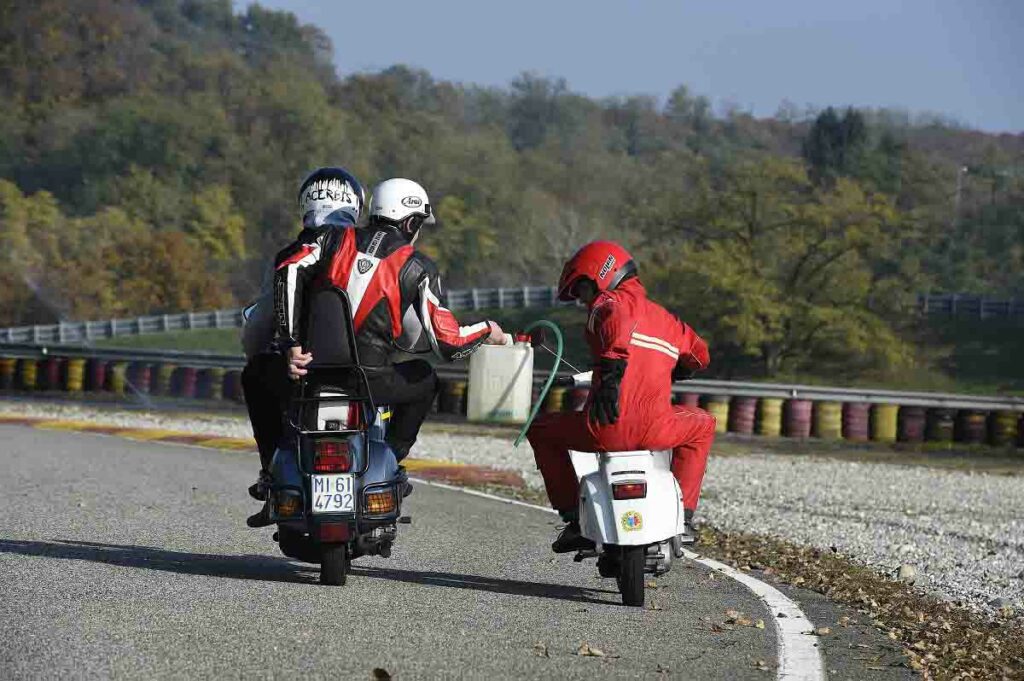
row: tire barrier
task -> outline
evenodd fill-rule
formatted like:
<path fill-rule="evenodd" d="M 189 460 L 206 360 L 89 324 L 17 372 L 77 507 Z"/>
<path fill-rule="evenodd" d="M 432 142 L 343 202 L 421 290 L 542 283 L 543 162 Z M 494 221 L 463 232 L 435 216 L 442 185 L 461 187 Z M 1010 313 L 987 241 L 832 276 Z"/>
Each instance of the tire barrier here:
<path fill-rule="evenodd" d="M 699 407 L 699 394 L 693 393 L 682 393 L 680 397 L 679 403 L 689 407 Z"/>
<path fill-rule="evenodd" d="M 199 398 L 213 400 L 219 400 L 223 399 L 224 368 L 208 368 L 201 371 L 199 375 L 197 391 Z"/>
<path fill-rule="evenodd" d="M 196 394 L 197 380 L 197 370 L 193 367 L 178 367 L 172 375 L 170 390 L 170 394 L 177 397 L 188 398 L 194 398 L 198 395 Z"/>
<path fill-rule="evenodd" d="M 18 360 L 18 387 L 24 390 L 35 390 L 37 386 L 37 377 L 38 369 L 36 360 L 27 358 Z"/>
<path fill-rule="evenodd" d="M 730 403 L 728 419 L 728 431 L 748 435 L 753 434 L 755 421 L 757 399 L 748 397 L 733 397 Z"/>
<path fill-rule="evenodd" d="M 869 417 L 868 417 L 870 405 L 862 403 L 844 403 L 842 409 L 842 430 L 844 439 L 856 442 L 866 442 L 869 438 Z"/>
<path fill-rule="evenodd" d="M 156 365 L 151 372 L 151 393 L 155 395 L 167 396 L 171 394 L 171 387 L 174 373 L 177 369 L 177 365 L 164 363 Z"/>
<path fill-rule="evenodd" d="M 552 387 L 548 392 L 542 408 L 543 412 L 555 412 L 562 411 L 565 407 L 566 388 L 561 387 Z"/>
<path fill-rule="evenodd" d="M 1014 445 L 1018 437 L 1019 421 L 1020 413 L 1013 411 L 994 411 L 989 414 L 988 421 L 988 440 L 991 445 L 996 446 Z"/>
<path fill-rule="evenodd" d="M 985 442 L 987 433 L 985 413 L 972 410 L 962 410 L 957 413 L 954 432 L 954 436 L 957 441 L 968 444 L 981 444 Z"/>
<path fill-rule="evenodd" d="M 811 430 L 811 423 L 812 403 L 807 400 L 791 399 L 793 400 L 787 400 L 784 406 L 784 433 L 787 437 L 796 438 L 806 438 L 810 436 Z"/>
<path fill-rule="evenodd" d="M 466 381 L 456 380 L 443 382 L 441 393 L 439 397 L 439 410 L 446 413 L 461 414 L 466 414 L 466 389 L 467 385 Z"/>
<path fill-rule="evenodd" d="M 61 374 L 65 360 L 55 357 L 50 357 L 43 361 L 41 367 L 42 371 L 38 378 L 39 387 L 43 390 L 58 390 L 62 388 Z"/>
<path fill-rule="evenodd" d="M 244 396 L 241 383 L 241 371 L 237 370 L 226 370 L 223 378 L 222 393 L 223 399 L 239 402 L 244 402 Z"/>
<path fill-rule="evenodd" d="M 716 419 L 715 433 L 723 433 L 727 432 L 727 428 L 729 416 L 729 398 L 725 396 L 711 395 L 713 396 L 707 396 L 703 408 Z"/>
<path fill-rule="evenodd" d="M 965 405 L 959 409 L 937 406 L 923 406 L 816 399 L 764 397 L 679 392 L 673 394 L 673 403 L 703 408 L 716 418 L 716 432 L 771 437 L 807 438 L 886 443 L 956 443 L 1024 448 L 1024 413 L 1018 409 Z M 137 361 L 45 355 L 41 357 L 0 357 L 0 390 L 88 392 L 136 393 L 220 401 L 226 400 L 244 404 L 240 369 L 211 366 L 199 368 L 150 359 Z M 441 379 L 433 411 L 465 415 L 467 382 L 458 378 Z M 588 389 L 554 388 L 548 392 L 543 408 L 546 412 L 581 409 L 587 400 Z M 535 384 L 532 397 L 536 400 L 539 386 Z"/>
<path fill-rule="evenodd" d="M 919 443 L 924 441 L 926 430 L 926 411 L 923 407 L 907 406 L 902 406 L 899 408 L 897 428 L 898 427 L 897 439 L 901 442 Z"/>
<path fill-rule="evenodd" d="M 85 387 L 85 378 L 86 360 L 81 358 L 72 358 L 67 360 L 66 371 L 66 390 L 73 393 L 78 393 L 83 391 Z"/>
<path fill-rule="evenodd" d="M 842 439 L 842 403 L 832 401 L 814 402 L 812 418 L 812 434 L 816 437 L 823 439 Z"/>
<path fill-rule="evenodd" d="M 136 362 L 128 364 L 126 379 L 129 389 L 140 394 L 149 394 L 151 391 L 151 367 L 148 363 Z"/>
<path fill-rule="evenodd" d="M 898 406 L 887 404 L 875 404 L 871 406 L 869 419 L 871 440 L 879 442 L 897 442 Z"/>
<path fill-rule="evenodd" d="M 127 382 L 127 362 L 110 362 L 107 367 L 106 372 L 106 390 L 117 395 L 124 395 Z"/>
<path fill-rule="evenodd" d="M 764 398 L 759 400 L 757 410 L 756 431 L 757 435 L 775 437 L 781 435 L 782 413 L 782 400 L 774 398 Z"/>
<path fill-rule="evenodd" d="M 0 358 L 0 389 L 5 390 L 9 390 L 15 388 L 15 381 L 17 364 L 17 360 L 13 358 Z"/>
<path fill-rule="evenodd" d="M 952 443 L 954 439 L 955 427 L 954 411 L 949 409 L 931 409 L 927 411 L 926 420 L 926 439 L 931 442 L 941 442 Z"/>
<path fill-rule="evenodd" d="M 99 359 L 89 359 L 86 363 L 85 389 L 91 392 L 97 392 L 105 390 L 106 380 L 106 370 L 107 362 Z"/>

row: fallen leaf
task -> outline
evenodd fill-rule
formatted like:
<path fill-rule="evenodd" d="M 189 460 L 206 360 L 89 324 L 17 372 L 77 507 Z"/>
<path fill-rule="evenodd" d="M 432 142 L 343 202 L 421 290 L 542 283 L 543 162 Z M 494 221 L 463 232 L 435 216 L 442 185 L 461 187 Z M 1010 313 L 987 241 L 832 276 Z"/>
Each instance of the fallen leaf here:
<path fill-rule="evenodd" d="M 605 657 L 606 655 L 601 649 L 592 647 L 587 643 L 582 643 L 578 649 L 576 654 L 580 656 L 599 657 Z"/>
<path fill-rule="evenodd" d="M 825 636 L 831 634 L 831 629 L 828 627 L 820 627 L 813 632 L 819 636 Z"/>
<path fill-rule="evenodd" d="M 758 619 L 755 624 L 754 626 L 759 629 L 765 629 L 766 625 L 763 619 Z"/>
<path fill-rule="evenodd" d="M 545 658 L 550 657 L 546 644 L 539 642 L 534 645 L 533 648 L 536 656 Z"/>
<path fill-rule="evenodd" d="M 646 582 L 646 587 L 652 589 L 657 589 L 658 585 L 656 581 L 652 580 Z"/>

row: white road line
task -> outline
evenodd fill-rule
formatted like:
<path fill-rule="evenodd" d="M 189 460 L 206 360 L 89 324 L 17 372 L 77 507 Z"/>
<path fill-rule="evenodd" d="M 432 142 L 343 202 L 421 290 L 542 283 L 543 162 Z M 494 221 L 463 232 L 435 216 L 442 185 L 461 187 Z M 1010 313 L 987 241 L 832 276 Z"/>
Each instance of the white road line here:
<path fill-rule="evenodd" d="M 764 602 L 776 631 L 778 666 L 776 678 L 782 681 L 821 681 L 825 679 L 824 662 L 812 624 L 796 603 L 777 589 L 749 575 L 720 562 L 702 557 L 690 551 L 685 551 L 686 557 L 739 582 Z M 507 504 L 514 505 L 554 514 L 553 509 L 466 488 L 417 478 L 409 478 L 414 482 L 483 498 Z"/>
<path fill-rule="evenodd" d="M 778 662 L 777 679 L 808 681 L 824 679 L 824 663 L 814 630 L 814 626 L 795 603 L 776 588 L 728 565 L 706 558 L 687 550 L 683 553 L 686 557 L 732 578 L 745 586 L 765 603 L 776 629 L 778 648 Z"/>

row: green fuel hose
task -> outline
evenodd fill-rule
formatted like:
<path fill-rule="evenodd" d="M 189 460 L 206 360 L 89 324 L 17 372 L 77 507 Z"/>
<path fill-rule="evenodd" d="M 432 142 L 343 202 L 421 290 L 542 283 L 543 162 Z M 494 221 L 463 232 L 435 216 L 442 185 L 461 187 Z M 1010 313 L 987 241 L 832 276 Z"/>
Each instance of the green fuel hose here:
<path fill-rule="evenodd" d="M 554 323 L 548 320 L 537 320 L 526 327 L 523 333 L 528 333 L 538 327 L 545 327 L 553 330 L 556 340 L 555 361 L 548 377 L 531 411 L 528 419 L 524 425 L 514 443 L 514 447 L 518 447 L 522 441 L 535 418 L 549 390 L 555 379 L 562 359 L 563 349 L 563 338 L 560 328 Z"/>

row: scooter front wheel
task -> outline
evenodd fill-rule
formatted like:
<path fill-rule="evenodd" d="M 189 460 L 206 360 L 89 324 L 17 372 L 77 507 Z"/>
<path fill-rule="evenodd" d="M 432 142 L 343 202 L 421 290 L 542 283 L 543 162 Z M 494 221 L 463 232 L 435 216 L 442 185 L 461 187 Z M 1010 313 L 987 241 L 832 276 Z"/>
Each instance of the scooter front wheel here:
<path fill-rule="evenodd" d="M 627 546 L 622 548 L 622 552 L 619 569 L 618 584 L 624 606 L 643 607 L 645 599 L 645 546 Z"/>
<path fill-rule="evenodd" d="M 341 586 L 345 584 L 349 567 L 348 545 L 344 543 L 334 543 L 322 545 L 322 554 L 320 580 L 323 585 Z"/>

